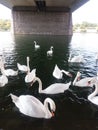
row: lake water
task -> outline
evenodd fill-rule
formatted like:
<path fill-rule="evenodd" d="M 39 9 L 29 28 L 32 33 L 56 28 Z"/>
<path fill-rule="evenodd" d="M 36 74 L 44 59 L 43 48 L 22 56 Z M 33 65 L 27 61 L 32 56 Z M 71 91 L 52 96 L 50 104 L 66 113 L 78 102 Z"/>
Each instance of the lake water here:
<path fill-rule="evenodd" d="M 25 74 L 19 73 L 19 75 L 15 77 L 9 77 L 9 81 L 7 85 L 0 89 L 0 130 L 74 130 L 98 130 L 98 107 L 94 105 L 87 100 L 87 96 L 94 91 L 94 88 L 87 87 L 83 88 L 72 86 L 69 87 L 71 88 L 62 94 L 52 95 L 38 94 L 38 85 L 36 82 L 33 87 L 29 88 L 27 84 L 24 81 Z M 82 73 L 82 77 L 89 77 L 96 76 L 98 69 L 95 60 L 95 56 L 98 51 L 98 34 L 94 34 L 90 33 L 86 34 L 78 34 L 80 33 L 73 34 L 72 38 L 65 36 L 41 36 L 27 35 L 17 36 L 13 37 L 10 33 L 6 32 L 0 32 L 0 54 L 3 54 L 5 58 L 5 68 L 11 68 L 17 71 L 17 61 L 21 64 L 26 64 L 26 57 L 29 56 L 30 58 L 30 66 L 31 70 L 36 67 L 36 75 L 41 79 L 43 84 L 43 88 L 45 88 L 49 85 L 56 82 L 67 82 L 70 80 L 74 80 L 64 76 L 62 80 L 58 80 L 53 77 L 52 74 L 55 64 L 57 64 L 60 69 L 68 70 L 68 71 L 72 72 L 74 78 L 78 70 Z M 56 104 L 56 108 L 55 117 L 48 119 L 40 119 L 28 117 L 20 113 L 13 103 L 10 97 L 8 95 L 12 93 L 18 96 L 24 94 L 28 94 L 33 95 L 38 98 L 42 103 L 46 97 L 50 97 L 54 100 Z M 85 62 L 81 64 L 68 64 L 68 60 L 70 53 L 74 56 L 80 54 L 84 56 Z M 47 58 L 47 52 L 51 46 L 53 46 L 53 56 Z M 34 40 L 40 45 L 40 49 L 35 50 L 34 45 Z"/>

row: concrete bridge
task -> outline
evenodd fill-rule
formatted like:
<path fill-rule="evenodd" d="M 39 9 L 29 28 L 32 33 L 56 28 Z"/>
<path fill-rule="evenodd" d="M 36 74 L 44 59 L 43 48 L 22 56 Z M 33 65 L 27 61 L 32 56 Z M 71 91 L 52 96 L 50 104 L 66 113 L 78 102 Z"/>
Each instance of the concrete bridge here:
<path fill-rule="evenodd" d="M 84 4 L 90 0 L 0 0 L 0 3 L 6 6 L 12 10 L 12 12 L 13 22 L 12 22 L 14 34 L 35 34 L 59 35 L 72 35 L 72 12 L 74 11 Z M 79 17 L 81 17 L 80 15 Z"/>

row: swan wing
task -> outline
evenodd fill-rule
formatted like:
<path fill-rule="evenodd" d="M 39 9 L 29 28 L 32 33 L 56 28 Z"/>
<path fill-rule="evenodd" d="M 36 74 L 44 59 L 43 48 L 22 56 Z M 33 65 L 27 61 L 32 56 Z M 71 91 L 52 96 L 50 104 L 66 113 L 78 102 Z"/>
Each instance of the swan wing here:
<path fill-rule="evenodd" d="M 28 73 L 25 77 L 25 82 L 28 83 L 32 82 L 32 81 L 34 78 L 36 74 L 36 69 L 33 69 L 32 71 Z"/>
<path fill-rule="evenodd" d="M 28 116 L 32 117 L 36 117 L 41 118 L 45 117 L 45 110 L 43 109 L 45 109 L 43 104 L 36 98 L 33 96 L 27 95 L 24 95 L 20 96 L 18 101 L 16 105 L 18 107 L 20 112 Z"/>
<path fill-rule="evenodd" d="M 20 71 L 27 72 L 28 71 L 28 67 L 26 65 L 22 65 L 18 63 L 17 62 L 17 66 Z"/>
<path fill-rule="evenodd" d="M 84 78 L 80 80 L 75 83 L 75 86 L 83 87 L 90 86 L 92 87 L 92 83 L 89 84 L 89 80 L 90 81 L 93 79 L 91 77 L 88 77 Z"/>
<path fill-rule="evenodd" d="M 47 89 L 42 90 L 42 93 L 53 94 L 63 93 L 64 91 L 68 89 L 71 84 L 71 82 L 70 82 L 66 84 L 62 83 L 57 83 L 53 84 L 46 88 Z"/>
<path fill-rule="evenodd" d="M 4 71 L 5 75 L 8 76 L 14 76 L 18 75 L 18 71 L 15 71 L 11 69 L 7 69 L 5 70 Z"/>
<path fill-rule="evenodd" d="M 61 71 L 57 65 L 55 65 L 55 67 L 53 71 L 53 76 L 58 79 L 61 79 L 63 75 Z"/>

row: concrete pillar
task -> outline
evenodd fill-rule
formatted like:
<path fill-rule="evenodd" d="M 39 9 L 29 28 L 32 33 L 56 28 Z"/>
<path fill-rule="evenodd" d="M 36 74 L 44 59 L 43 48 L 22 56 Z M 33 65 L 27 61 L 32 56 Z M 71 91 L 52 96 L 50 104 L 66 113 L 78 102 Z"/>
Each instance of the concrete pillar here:
<path fill-rule="evenodd" d="M 13 22 L 14 34 L 39 34 L 44 35 L 42 34 L 49 35 L 72 35 L 72 13 L 71 15 L 70 11 L 45 11 L 39 12 L 41 11 L 36 11 L 33 7 L 32 9 L 28 8 L 28 10 L 26 7 L 22 8 L 20 7 L 16 7 L 18 8 L 13 8 L 12 12 L 13 16 Z"/>

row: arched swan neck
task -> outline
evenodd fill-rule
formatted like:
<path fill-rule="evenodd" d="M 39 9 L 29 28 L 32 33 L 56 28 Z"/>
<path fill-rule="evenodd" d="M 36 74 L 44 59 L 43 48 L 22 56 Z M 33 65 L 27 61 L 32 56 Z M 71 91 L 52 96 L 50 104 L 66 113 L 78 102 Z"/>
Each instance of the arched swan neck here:
<path fill-rule="evenodd" d="M 51 114 L 52 109 L 54 112 L 56 108 L 54 101 L 52 99 L 48 98 L 46 98 L 44 102 L 44 105 L 46 109 L 46 114 L 47 112 L 46 117 L 47 118 L 48 117 L 52 117 L 52 112 Z M 48 103 L 50 106 L 50 111 L 49 108 Z"/>
<path fill-rule="evenodd" d="M 40 78 L 36 77 L 36 80 L 39 84 L 39 94 L 42 90 L 42 80 L 41 82 Z"/>
<path fill-rule="evenodd" d="M 61 72 L 67 75 L 70 73 L 64 70 L 61 70 Z"/>
<path fill-rule="evenodd" d="M 95 83 L 95 89 L 93 93 L 92 93 L 88 96 L 88 100 L 91 100 L 95 95 L 96 97 L 96 95 L 98 92 L 98 83 Z"/>

